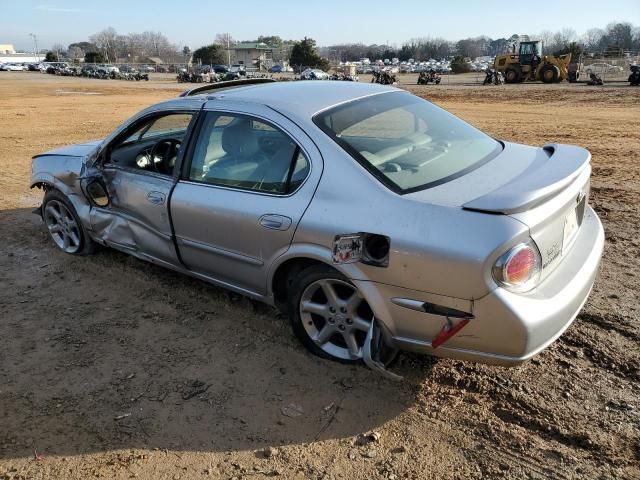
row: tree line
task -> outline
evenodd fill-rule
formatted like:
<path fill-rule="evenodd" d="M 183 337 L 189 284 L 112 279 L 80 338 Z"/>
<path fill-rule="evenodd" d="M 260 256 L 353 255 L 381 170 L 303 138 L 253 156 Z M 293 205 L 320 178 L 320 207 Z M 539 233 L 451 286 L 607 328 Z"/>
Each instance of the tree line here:
<path fill-rule="evenodd" d="M 185 55 L 190 55 L 190 50 L 181 49 L 176 45 L 170 42 L 166 36 L 160 32 L 146 31 L 141 33 L 119 34 L 114 28 L 109 27 L 89 37 L 87 41 L 75 42 L 65 47 L 59 44 L 54 45 L 47 55 L 47 60 L 54 61 L 65 58 L 75 61 L 82 60 L 89 63 L 113 63 L 122 60 L 133 62 L 137 59 L 147 59 L 151 57 L 158 57 L 164 60 L 175 61 L 184 61 Z"/>
<path fill-rule="evenodd" d="M 403 43 L 400 47 L 383 44 L 368 45 L 357 43 L 331 45 L 319 48 L 314 40 L 306 37 L 300 41 L 286 40 L 274 35 L 262 35 L 255 39 L 241 42 L 264 43 L 271 47 L 274 64 L 287 61 L 294 66 L 326 66 L 328 62 L 355 61 L 365 57 L 370 59 L 399 58 L 402 62 L 410 59 L 425 60 L 432 58 L 493 56 L 513 49 L 521 39 L 543 39 L 545 53 L 561 54 L 571 52 L 576 55 L 585 52 L 602 53 L 606 56 L 618 56 L 630 51 L 640 52 L 640 28 L 628 22 L 614 22 L 603 28 L 591 28 L 580 36 L 571 28 L 564 28 L 556 32 L 544 31 L 534 35 L 521 35 L 515 34 L 508 38 L 493 38 L 482 36 L 450 41 L 441 38 L 423 37 L 413 38 Z M 191 60 L 205 64 L 226 64 L 230 61 L 229 49 L 237 42 L 228 34 L 217 34 L 213 42 L 192 52 L 188 46 L 180 47 L 174 44 L 161 32 L 149 31 L 140 33 L 120 34 L 113 28 L 109 27 L 89 37 L 88 41 L 72 43 L 67 47 L 57 44 L 47 54 L 47 60 L 54 61 L 63 57 L 72 60 L 96 63 L 124 61 L 132 62 L 157 56 L 166 62 L 185 63 Z"/>
<path fill-rule="evenodd" d="M 349 44 L 338 44 L 321 48 L 321 54 L 333 61 L 355 61 L 361 58 L 379 59 L 396 58 L 404 62 L 410 59 L 422 60 L 435 59 L 456 56 L 474 58 L 482 56 L 493 56 L 510 51 L 521 39 L 542 40 L 545 53 L 558 55 L 570 52 L 575 53 L 601 53 L 612 56 L 617 56 L 629 51 L 640 52 L 640 28 L 627 22 L 609 23 L 606 28 L 592 28 L 580 36 L 573 29 L 564 28 L 556 32 L 544 31 L 538 34 L 521 35 L 515 34 L 508 38 L 493 39 L 487 36 L 481 36 L 452 41 L 441 38 L 423 37 L 410 39 L 399 47 L 377 44 L 368 45 L 355 43 Z"/>

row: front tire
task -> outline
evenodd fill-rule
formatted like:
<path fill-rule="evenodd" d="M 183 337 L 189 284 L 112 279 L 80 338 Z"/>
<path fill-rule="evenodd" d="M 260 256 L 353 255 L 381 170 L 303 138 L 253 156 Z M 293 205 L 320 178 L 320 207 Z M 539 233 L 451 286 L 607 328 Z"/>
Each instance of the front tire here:
<path fill-rule="evenodd" d="M 549 84 L 558 82 L 559 80 L 560 73 L 557 67 L 553 65 L 547 65 L 542 68 L 540 74 L 541 80 L 545 83 Z"/>
<path fill-rule="evenodd" d="M 42 217 L 52 239 L 57 247 L 64 252 L 73 255 L 88 255 L 95 251 L 96 245 L 88 235 L 81 222 L 74 207 L 65 195 L 57 190 L 49 190 L 45 195 L 42 206 Z"/>
<path fill-rule="evenodd" d="M 504 75 L 506 84 L 507 83 L 516 83 L 520 82 L 521 78 L 521 75 L 519 71 L 514 68 L 507 68 Z"/>

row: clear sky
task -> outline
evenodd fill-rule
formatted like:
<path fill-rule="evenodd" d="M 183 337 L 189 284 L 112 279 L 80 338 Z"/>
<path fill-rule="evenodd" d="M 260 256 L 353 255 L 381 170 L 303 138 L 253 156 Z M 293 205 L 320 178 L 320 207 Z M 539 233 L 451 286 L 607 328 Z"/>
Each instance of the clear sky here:
<path fill-rule="evenodd" d="M 473 1 L 451 0 L 424 0 L 420 1 L 398 0 L 234 0 L 217 1 L 175 0 L 171 1 L 151 0 L 51 0 L 0 0 L 0 43 L 13 43 L 18 49 L 33 50 L 30 32 L 37 35 L 39 48 L 47 48 L 56 43 L 64 44 L 86 40 L 89 35 L 109 26 L 123 34 L 148 30 L 162 31 L 174 44 L 196 48 L 213 40 L 216 33 L 228 32 L 235 40 L 252 39 L 260 35 L 278 35 L 287 39 L 299 39 L 306 36 L 316 39 L 319 45 L 351 42 L 400 44 L 413 37 L 432 36 L 451 40 L 485 34 L 493 38 L 507 37 L 514 33 L 533 34 L 546 30 L 556 31 L 564 27 L 571 27 L 580 34 L 592 27 L 603 27 L 611 21 L 628 21 L 640 27 L 640 0 L 483 0 Z"/>

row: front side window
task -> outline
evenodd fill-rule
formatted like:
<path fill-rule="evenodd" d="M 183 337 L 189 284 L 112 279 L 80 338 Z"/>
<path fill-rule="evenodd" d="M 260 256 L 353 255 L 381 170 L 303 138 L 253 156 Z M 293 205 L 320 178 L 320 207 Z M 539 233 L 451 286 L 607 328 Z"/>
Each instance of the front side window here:
<path fill-rule="evenodd" d="M 449 113 L 418 97 L 404 92 L 391 92 L 363 98 L 322 112 L 314 117 L 314 122 L 352 156 L 387 186 L 398 193 L 407 193 L 435 186 L 458 177 L 488 161 L 501 151 L 501 144 L 487 135 Z"/>
<path fill-rule="evenodd" d="M 199 134 L 188 174 L 190 180 L 215 185 L 275 194 L 287 194 L 296 190 L 304 181 L 310 169 L 310 164 L 295 142 L 287 135 L 272 125 L 260 120 L 242 115 L 210 112 L 205 118 Z"/>
<path fill-rule="evenodd" d="M 110 146 L 105 163 L 137 170 L 172 176 L 181 146 L 193 116 L 191 113 L 169 113 L 171 114 L 156 115 L 143 120 L 134 127 L 133 131 L 125 134 Z"/>
<path fill-rule="evenodd" d="M 172 114 L 153 118 L 152 120 L 145 122 L 133 133 L 126 138 L 125 142 L 138 141 L 169 134 L 183 134 L 188 127 L 192 117 L 192 114 Z"/>

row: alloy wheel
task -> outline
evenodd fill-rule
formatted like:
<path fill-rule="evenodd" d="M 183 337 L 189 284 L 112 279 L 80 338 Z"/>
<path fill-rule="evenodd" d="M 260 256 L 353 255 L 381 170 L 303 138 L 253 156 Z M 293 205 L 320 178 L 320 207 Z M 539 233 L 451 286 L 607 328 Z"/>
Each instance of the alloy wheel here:
<path fill-rule="evenodd" d="M 75 253 L 79 251 L 81 242 L 81 238 L 80 229 L 74 217 L 66 206 L 58 200 L 52 199 L 46 203 L 43 214 L 45 223 L 53 240 L 60 249 L 67 253 Z"/>
<path fill-rule="evenodd" d="M 299 311 L 302 324 L 307 334 L 312 341 L 327 354 L 345 360 L 357 360 L 363 358 L 363 345 L 373 317 L 371 309 L 355 287 L 349 283 L 336 279 L 321 279 L 310 284 L 304 291 L 300 300 Z"/>

